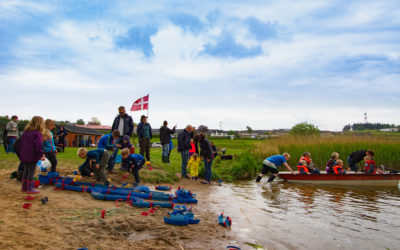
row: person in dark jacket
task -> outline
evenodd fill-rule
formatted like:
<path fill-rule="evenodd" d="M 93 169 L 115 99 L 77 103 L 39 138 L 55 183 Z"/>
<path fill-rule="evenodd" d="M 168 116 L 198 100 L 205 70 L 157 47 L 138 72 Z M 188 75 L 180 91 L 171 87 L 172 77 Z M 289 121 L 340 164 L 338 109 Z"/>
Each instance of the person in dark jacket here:
<path fill-rule="evenodd" d="M 162 145 L 162 162 L 167 163 L 169 163 L 169 146 L 171 139 L 171 134 L 173 134 L 175 133 L 176 125 L 171 129 L 168 128 L 168 122 L 166 121 L 164 121 L 163 125 L 160 129 L 160 141 Z"/>
<path fill-rule="evenodd" d="M 27 125 L 23 134 L 21 138 L 20 146 L 19 150 L 20 150 L 19 154 L 21 163 L 23 164 L 24 170 L 22 178 L 22 191 L 29 193 L 39 193 L 39 191 L 34 188 L 35 182 L 34 184 L 33 178 L 35 173 L 37 161 L 45 159 L 42 147 L 42 136 L 45 131 L 45 126 L 43 118 L 39 116 L 34 116 L 30 122 Z"/>
<path fill-rule="evenodd" d="M 8 146 L 8 144 L 7 131 L 4 127 L 3 134 L 3 143 L 4 151 L 6 151 Z"/>
<path fill-rule="evenodd" d="M 128 166 L 128 171 L 132 173 L 133 174 L 135 179 L 135 183 L 133 183 L 133 186 L 138 186 L 140 182 L 139 170 L 142 168 L 145 162 L 145 161 L 144 157 L 140 154 L 130 154 L 130 153 L 129 149 L 126 148 L 121 151 L 122 159 L 126 166 Z"/>
<path fill-rule="evenodd" d="M 129 137 L 132 135 L 134 128 L 133 120 L 132 117 L 127 114 L 126 114 L 124 106 L 121 106 L 118 108 L 119 114 L 114 120 L 111 130 L 111 132 L 115 130 L 118 130 L 120 133 L 121 137 L 125 136 L 123 135 L 128 135 Z"/>
<path fill-rule="evenodd" d="M 187 174 L 187 172 L 186 168 L 188 163 L 189 157 L 189 149 L 191 148 L 190 141 L 190 132 L 192 131 L 192 127 L 191 125 L 187 125 L 185 129 L 178 134 L 178 144 L 177 151 L 181 153 L 182 161 L 181 170 L 181 174 L 183 178 L 189 178 Z"/>
<path fill-rule="evenodd" d="M 68 134 L 63 125 L 62 123 L 60 126 L 60 127 L 57 132 L 58 139 L 58 143 L 57 143 L 61 148 L 62 152 L 64 152 L 65 146 L 65 136 Z"/>
<path fill-rule="evenodd" d="M 334 170 L 333 167 L 335 166 L 336 162 L 339 158 L 339 153 L 335 152 L 333 152 L 329 161 L 327 162 L 326 167 L 326 173 L 329 174 L 334 174 Z"/>
<path fill-rule="evenodd" d="M 357 173 L 358 169 L 357 163 L 361 162 L 364 158 L 366 156 L 374 157 L 374 152 L 371 150 L 359 150 L 352 153 L 348 156 L 347 161 L 351 170 Z"/>
<path fill-rule="evenodd" d="M 151 127 L 149 123 L 147 123 L 147 117 L 143 115 L 142 114 L 140 121 L 140 122 L 137 127 L 137 133 L 140 150 L 140 154 L 144 156 L 149 163 L 150 161 L 150 147 L 152 135 L 152 131 Z"/>
<path fill-rule="evenodd" d="M 200 146 L 200 155 L 203 159 L 204 160 L 205 174 L 205 180 L 200 183 L 205 184 L 211 184 L 211 180 L 212 174 L 211 169 L 212 161 L 214 158 L 214 153 L 212 149 L 211 144 L 203 132 L 200 136 L 199 144 Z"/>

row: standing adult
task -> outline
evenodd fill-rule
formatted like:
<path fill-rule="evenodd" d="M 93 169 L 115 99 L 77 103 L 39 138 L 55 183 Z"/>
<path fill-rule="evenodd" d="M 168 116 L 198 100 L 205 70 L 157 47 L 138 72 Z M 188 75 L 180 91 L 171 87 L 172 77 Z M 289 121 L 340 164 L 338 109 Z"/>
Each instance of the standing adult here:
<path fill-rule="evenodd" d="M 160 141 L 162 145 L 162 162 L 167 163 L 169 163 L 169 147 L 171 139 L 171 134 L 174 134 L 176 129 L 176 124 L 173 128 L 173 129 L 168 128 L 168 122 L 166 121 L 164 121 L 163 125 L 160 129 Z"/>
<path fill-rule="evenodd" d="M 181 174 L 183 178 L 189 178 L 187 174 L 186 168 L 188 163 L 189 157 L 189 149 L 191 148 L 190 141 L 190 132 L 192 131 L 192 127 L 191 125 L 187 125 L 185 129 L 178 134 L 178 145 L 177 149 L 181 154 L 182 161 L 181 170 Z"/>
<path fill-rule="evenodd" d="M 203 132 L 200 136 L 199 142 L 200 146 L 200 151 L 201 149 L 200 155 L 203 159 L 204 160 L 205 172 L 205 180 L 200 183 L 205 184 L 211 184 L 212 171 L 211 170 L 212 161 L 214 158 L 213 150 L 212 149 L 211 144 Z"/>
<path fill-rule="evenodd" d="M 120 137 L 116 140 L 114 144 L 117 145 L 117 144 L 121 144 L 124 135 L 128 135 L 129 137 L 132 135 L 134 128 L 133 120 L 132 117 L 127 114 L 124 106 L 120 106 L 118 109 L 119 114 L 115 117 L 111 130 L 112 133 L 114 130 L 118 130 L 120 133 Z M 109 173 L 112 174 L 115 163 L 115 161 L 118 151 L 118 147 L 114 147 L 116 148 L 113 148 L 113 152 L 109 161 Z"/>
<path fill-rule="evenodd" d="M 65 129 L 63 124 L 61 124 L 60 127 L 57 132 L 58 139 L 58 143 L 57 143 L 61 148 L 62 152 L 64 152 L 66 142 L 65 144 L 65 136 L 68 134 L 66 130 Z"/>
<path fill-rule="evenodd" d="M 371 150 L 359 150 L 352 153 L 348 156 L 347 161 L 351 170 L 357 173 L 358 169 L 357 163 L 361 162 L 364 158 L 366 156 L 368 156 L 372 158 L 374 156 L 374 152 Z"/>
<path fill-rule="evenodd" d="M 137 131 L 138 139 L 140 150 L 140 154 L 145 157 L 148 162 L 150 162 L 150 141 L 152 137 L 152 132 L 151 127 L 149 123 L 147 123 L 147 117 L 144 115 L 142 115 L 139 123 L 137 127 Z"/>
<path fill-rule="evenodd" d="M 8 154 L 9 152 L 14 153 L 13 147 L 12 147 L 18 137 L 18 128 L 17 124 L 18 120 L 18 116 L 14 115 L 13 115 L 11 119 L 7 124 L 6 126 L 7 134 L 8 145 L 7 146 L 6 153 Z"/>

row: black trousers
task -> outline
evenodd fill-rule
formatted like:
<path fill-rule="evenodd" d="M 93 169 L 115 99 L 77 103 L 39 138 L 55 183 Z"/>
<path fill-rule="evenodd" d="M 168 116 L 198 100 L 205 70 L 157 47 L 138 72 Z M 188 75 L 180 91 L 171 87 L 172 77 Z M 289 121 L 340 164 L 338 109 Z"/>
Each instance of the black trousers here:
<path fill-rule="evenodd" d="M 58 162 L 57 161 L 56 155 L 55 152 L 46 152 L 44 153 L 46 157 L 50 162 L 51 164 L 51 171 L 54 172 L 56 171 L 56 167 Z"/>
<path fill-rule="evenodd" d="M 22 163 L 24 170 L 22 178 L 24 181 L 24 179 L 29 181 L 33 181 L 33 178 L 35 174 L 36 167 L 36 163 Z"/>
<path fill-rule="evenodd" d="M 139 140 L 140 154 L 144 156 L 148 162 L 149 160 L 150 162 L 150 139 L 143 138 L 139 138 Z"/>

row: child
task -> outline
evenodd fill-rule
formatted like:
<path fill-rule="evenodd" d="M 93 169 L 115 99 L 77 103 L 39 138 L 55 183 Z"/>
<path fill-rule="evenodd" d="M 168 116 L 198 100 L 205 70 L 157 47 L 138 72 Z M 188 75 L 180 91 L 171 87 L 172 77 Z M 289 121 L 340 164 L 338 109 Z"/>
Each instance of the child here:
<path fill-rule="evenodd" d="M 128 135 L 124 135 L 122 141 L 121 145 L 120 146 L 121 149 L 128 148 L 130 150 L 130 154 L 134 154 L 135 152 L 135 147 L 131 144 L 130 139 Z"/>
<path fill-rule="evenodd" d="M 192 180 L 197 180 L 198 178 L 198 173 L 199 165 L 201 161 L 201 160 L 195 152 L 191 157 L 188 163 L 187 168 L 189 171 L 190 169 L 190 173 Z"/>
<path fill-rule="evenodd" d="M 313 167 L 314 164 L 312 163 L 312 159 L 310 158 L 311 154 L 310 152 L 304 152 L 302 157 L 300 158 L 299 162 L 303 160 L 306 161 L 307 165 L 307 167 L 310 173 L 313 174 L 320 174 L 320 171 L 316 168 Z"/>
<path fill-rule="evenodd" d="M 44 160 L 44 157 L 42 147 L 42 136 L 45 131 L 45 126 L 43 118 L 39 116 L 34 116 L 30 122 L 26 125 L 25 130 L 21 138 L 20 147 L 20 159 L 23 166 L 24 170 L 22 177 L 22 192 L 26 192 L 30 194 L 36 194 L 40 192 L 34 188 L 34 183 L 33 179 L 36 169 L 36 165 L 39 160 Z"/>
<path fill-rule="evenodd" d="M 346 174 L 346 172 L 347 171 L 343 170 L 343 161 L 340 159 L 338 159 L 335 164 L 333 168 L 334 172 L 334 174 Z"/>
<path fill-rule="evenodd" d="M 45 122 L 45 127 L 48 131 L 47 134 L 50 134 L 50 138 L 46 138 L 46 139 L 43 143 L 43 150 L 46 157 L 50 162 L 51 164 L 51 171 L 54 172 L 56 171 L 57 161 L 56 155 L 57 153 L 56 147 L 54 141 L 54 136 L 52 132 L 51 132 L 55 127 L 55 123 L 54 121 L 50 119 L 46 119 Z"/>
<path fill-rule="evenodd" d="M 364 159 L 365 165 L 364 170 L 365 174 L 376 174 L 376 168 L 377 170 L 376 166 L 375 161 L 374 162 L 370 156 L 365 156 Z"/>
<path fill-rule="evenodd" d="M 327 162 L 326 167 L 326 173 L 329 174 L 334 174 L 333 168 L 336 163 L 336 161 L 339 157 L 339 154 L 337 152 L 333 152 L 329 161 Z"/>
<path fill-rule="evenodd" d="M 300 174 L 310 174 L 310 173 L 307 166 L 307 161 L 303 160 L 300 160 L 300 161 L 297 165 L 299 173 Z"/>
<path fill-rule="evenodd" d="M 126 148 L 121 151 L 122 158 L 125 163 L 125 165 L 128 165 L 128 171 L 133 173 L 135 179 L 135 183 L 133 183 L 133 186 L 138 186 L 140 182 L 139 171 L 141 169 L 145 162 L 145 158 L 140 154 L 130 154 L 130 150 L 127 148 Z"/>
<path fill-rule="evenodd" d="M 89 172 L 88 168 L 92 170 L 96 179 L 96 181 L 102 181 L 106 186 L 110 185 L 110 184 L 107 178 L 105 169 L 106 169 L 109 160 L 111 156 L 109 152 L 106 150 L 101 148 L 88 151 L 86 148 L 79 148 L 77 154 L 79 158 L 86 159 L 86 160 L 79 168 L 79 170 L 83 176 L 87 175 L 88 171 Z"/>
<path fill-rule="evenodd" d="M 114 141 L 120 137 L 120 132 L 117 130 L 112 131 L 114 132 L 105 135 L 100 138 L 98 142 L 98 146 L 99 150 L 100 148 L 110 150 L 116 147 Z"/>

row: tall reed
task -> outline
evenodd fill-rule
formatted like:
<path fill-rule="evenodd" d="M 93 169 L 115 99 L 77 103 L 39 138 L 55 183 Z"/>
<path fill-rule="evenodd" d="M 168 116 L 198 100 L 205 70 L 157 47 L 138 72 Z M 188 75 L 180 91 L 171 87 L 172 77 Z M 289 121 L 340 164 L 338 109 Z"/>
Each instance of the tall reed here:
<path fill-rule="evenodd" d="M 390 137 L 386 136 L 358 135 L 335 135 L 327 137 L 319 136 L 297 137 L 289 135 L 268 140 L 255 144 L 252 154 L 259 160 L 275 154 L 281 154 L 287 151 L 291 156 L 289 163 L 292 167 L 296 165 L 303 152 L 307 151 L 311 152 L 311 157 L 314 163 L 319 169 L 324 170 L 326 163 L 331 156 L 332 152 L 338 152 L 347 166 L 347 158 L 352 152 L 357 150 L 370 149 L 374 151 L 375 155 L 374 159 L 378 165 L 382 164 L 389 168 L 399 169 L 400 165 L 400 137 L 396 136 Z"/>

